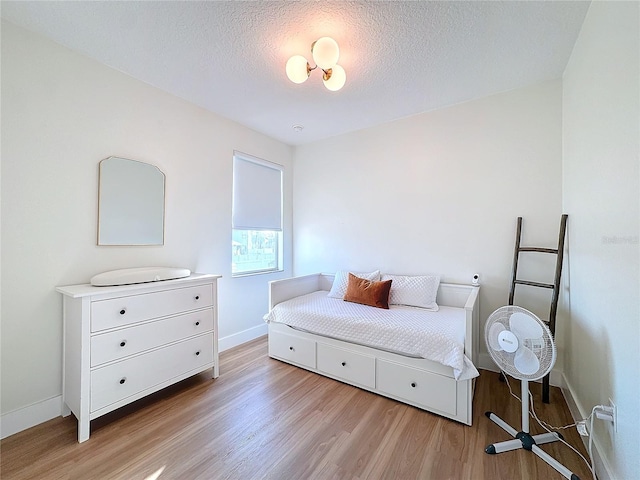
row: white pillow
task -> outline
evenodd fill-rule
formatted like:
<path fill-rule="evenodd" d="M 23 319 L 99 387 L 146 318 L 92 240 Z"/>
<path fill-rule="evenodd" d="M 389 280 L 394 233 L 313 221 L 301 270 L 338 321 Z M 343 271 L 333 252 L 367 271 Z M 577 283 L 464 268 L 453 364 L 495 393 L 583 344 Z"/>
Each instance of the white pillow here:
<path fill-rule="evenodd" d="M 347 289 L 348 284 L 349 272 L 356 276 L 371 281 L 380 281 L 380 271 L 378 270 L 372 272 L 368 272 L 361 273 L 338 270 L 335 275 L 331 290 L 327 297 L 343 299 Z"/>
<path fill-rule="evenodd" d="M 392 280 L 389 301 L 389 305 L 405 305 L 419 307 L 434 311 L 438 311 L 439 308 L 436 302 L 436 298 L 441 277 L 432 275 L 418 276 L 386 275 L 386 274 L 381 277 L 381 281 Z"/>

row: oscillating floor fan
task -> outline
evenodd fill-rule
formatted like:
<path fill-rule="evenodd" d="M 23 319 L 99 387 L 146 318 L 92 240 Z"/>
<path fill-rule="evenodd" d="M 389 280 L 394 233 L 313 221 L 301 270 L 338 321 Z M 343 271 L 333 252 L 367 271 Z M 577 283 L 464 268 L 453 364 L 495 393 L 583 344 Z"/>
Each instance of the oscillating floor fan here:
<path fill-rule="evenodd" d="M 487 454 L 497 454 L 521 448 L 533 452 L 569 480 L 580 480 L 577 476 L 540 448 L 537 445 L 557 441 L 562 438 L 559 433 L 546 433 L 533 436 L 529 434 L 529 381 L 540 379 L 550 372 L 556 360 L 556 350 L 551 333 L 545 324 L 534 314 L 523 308 L 515 306 L 504 306 L 492 313 L 487 320 L 485 327 L 485 338 L 488 350 L 493 360 L 503 372 L 521 381 L 522 421 L 522 430 L 518 432 L 492 412 L 484 413 L 487 417 L 511 435 L 514 439 L 489 445 L 484 449 Z"/>

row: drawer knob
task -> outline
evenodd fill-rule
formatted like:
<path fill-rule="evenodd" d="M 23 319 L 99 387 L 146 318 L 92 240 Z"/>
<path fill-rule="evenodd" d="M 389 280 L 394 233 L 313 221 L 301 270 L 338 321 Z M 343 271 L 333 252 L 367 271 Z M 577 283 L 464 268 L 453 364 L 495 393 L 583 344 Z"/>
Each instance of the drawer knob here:
<path fill-rule="evenodd" d="M 119 313 L 121 314 L 119 315 L 123 315 L 127 312 L 126 311 L 125 309 L 121 309 Z"/>
<path fill-rule="evenodd" d="M 412 388 L 414 388 L 418 385 L 414 382 L 412 382 L 411 385 Z"/>
<path fill-rule="evenodd" d="M 121 385 L 125 383 L 126 381 L 126 377 L 122 377 L 124 378 L 121 378 L 119 382 Z"/>
<path fill-rule="evenodd" d="M 200 353 L 200 351 L 196 351 L 195 354 L 197 357 Z"/>
<path fill-rule="evenodd" d="M 289 349 L 290 351 L 294 351 L 294 347 L 292 346 L 290 346 Z"/>
<path fill-rule="evenodd" d="M 346 366 L 346 362 L 341 362 L 341 364 L 343 367 Z"/>
<path fill-rule="evenodd" d="M 199 300 L 200 296 L 198 295 L 196 295 L 195 298 L 195 300 Z"/>
<path fill-rule="evenodd" d="M 195 324 L 197 326 L 199 326 L 200 322 L 198 321 L 196 321 Z"/>
<path fill-rule="evenodd" d="M 120 347 L 124 347 L 126 344 L 127 343 L 126 340 L 124 340 L 120 342 Z"/>

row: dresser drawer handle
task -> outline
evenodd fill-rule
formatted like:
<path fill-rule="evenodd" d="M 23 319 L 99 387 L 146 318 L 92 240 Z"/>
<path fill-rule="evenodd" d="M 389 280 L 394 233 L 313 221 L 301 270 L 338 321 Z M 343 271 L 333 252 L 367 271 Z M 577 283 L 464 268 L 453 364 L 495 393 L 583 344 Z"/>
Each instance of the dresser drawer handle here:
<path fill-rule="evenodd" d="M 126 377 L 122 377 L 124 378 L 121 378 L 119 382 L 121 385 L 125 383 L 126 381 Z"/>
<path fill-rule="evenodd" d="M 290 351 L 294 351 L 294 347 L 292 346 L 290 346 L 289 349 Z"/>
<path fill-rule="evenodd" d="M 418 385 L 414 382 L 412 382 L 411 385 L 412 388 L 414 388 Z"/>
<path fill-rule="evenodd" d="M 196 301 L 199 300 L 200 296 L 198 295 L 196 295 L 195 298 Z"/>
<path fill-rule="evenodd" d="M 200 353 L 200 351 L 196 351 L 195 354 L 197 357 Z"/>
<path fill-rule="evenodd" d="M 126 344 L 127 343 L 126 340 L 124 340 L 120 342 L 120 347 L 124 347 Z"/>
<path fill-rule="evenodd" d="M 121 309 L 119 313 L 121 314 L 119 315 L 124 315 L 126 313 L 126 309 Z"/>
<path fill-rule="evenodd" d="M 346 362 L 341 362 L 341 364 L 343 367 L 346 366 Z"/>
<path fill-rule="evenodd" d="M 196 326 L 199 326 L 200 324 L 199 320 L 198 322 L 197 320 L 195 323 Z"/>

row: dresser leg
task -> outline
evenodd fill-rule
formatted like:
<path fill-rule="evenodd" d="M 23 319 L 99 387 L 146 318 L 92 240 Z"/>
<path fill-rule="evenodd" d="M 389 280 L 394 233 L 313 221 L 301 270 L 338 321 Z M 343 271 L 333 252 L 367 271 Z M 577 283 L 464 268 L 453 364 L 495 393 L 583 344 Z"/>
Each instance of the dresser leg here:
<path fill-rule="evenodd" d="M 88 420 L 86 421 L 78 420 L 78 443 L 81 443 L 89 439 L 90 433 L 90 421 Z"/>
<path fill-rule="evenodd" d="M 71 414 L 71 410 L 70 409 L 64 401 L 62 403 L 62 417 L 66 417 L 70 415 Z"/>
<path fill-rule="evenodd" d="M 217 364 L 213 366 L 212 373 L 212 378 L 215 379 L 219 377 L 219 365 Z"/>

